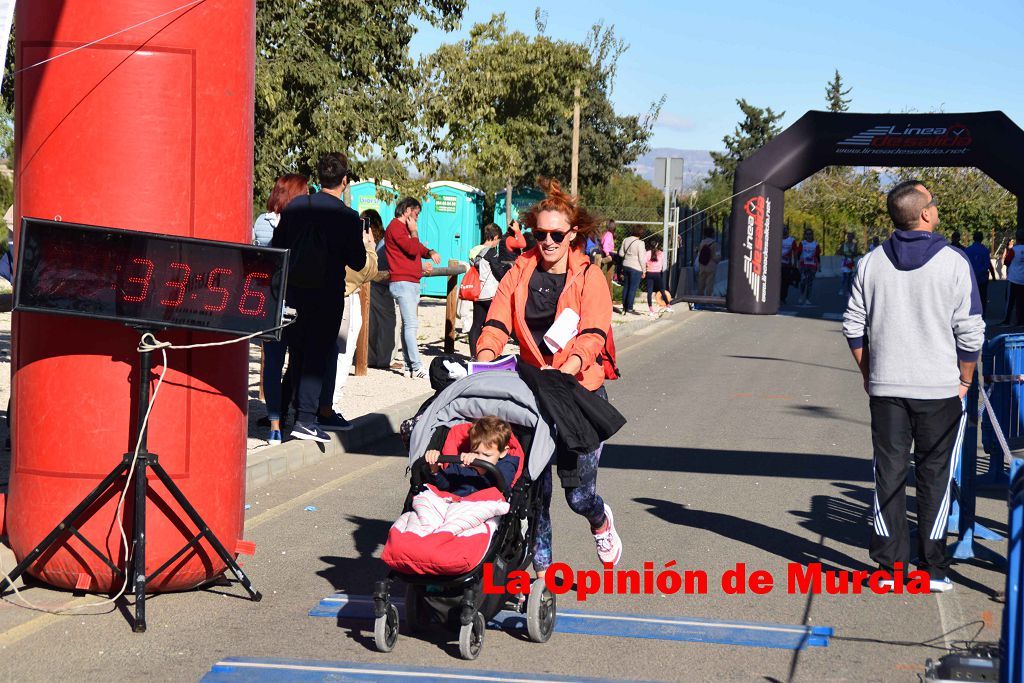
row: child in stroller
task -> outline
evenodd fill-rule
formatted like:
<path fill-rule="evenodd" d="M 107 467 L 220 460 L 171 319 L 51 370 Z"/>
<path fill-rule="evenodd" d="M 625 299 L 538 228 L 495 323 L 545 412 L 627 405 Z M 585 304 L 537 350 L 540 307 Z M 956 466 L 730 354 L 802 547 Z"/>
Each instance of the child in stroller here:
<path fill-rule="evenodd" d="M 425 457 L 438 489 L 462 497 L 493 486 L 486 476 L 486 471 L 483 466 L 473 467 L 472 462 L 478 458 L 492 464 L 502 475 L 505 482 L 513 483 L 518 473 L 522 456 L 518 441 L 513 442 L 511 427 L 507 422 L 496 416 L 485 416 L 471 423 L 456 426 L 448 434 L 443 449 L 447 455 L 459 454 L 461 465 L 451 464 L 444 467 L 438 463 L 441 452 L 435 449 L 427 450 Z"/>
<path fill-rule="evenodd" d="M 382 558 L 392 571 L 374 586 L 375 644 L 380 651 L 391 651 L 397 639 L 399 618 L 390 596 L 392 582 L 398 578 L 407 584 L 405 603 L 406 619 L 413 631 L 428 627 L 436 617 L 458 628 L 460 656 L 474 660 L 481 652 L 486 621 L 507 606 L 525 615 L 530 640 L 546 642 L 554 629 L 555 598 L 540 581 L 535 581 L 525 602 L 515 595 L 483 593 L 483 570 L 490 564 L 493 585 L 504 585 L 509 571 L 526 569 L 532 561 L 536 516 L 540 506 L 540 490 L 534 483 L 555 452 L 550 428 L 541 415 L 532 392 L 514 372 L 488 372 L 463 378 L 442 391 L 420 416 L 411 435 L 410 456 L 412 480 L 402 515 L 392 528 Z M 496 460 L 474 457 L 469 468 L 461 469 L 471 450 L 499 456 L 502 427 L 508 430 L 508 455 Z M 432 481 L 432 464 L 461 465 L 436 472 L 442 479 Z M 445 455 L 426 457 L 429 450 L 447 453 L 463 452 L 463 456 Z M 475 429 L 480 433 L 474 447 L 471 432 Z M 500 444 L 489 443 L 496 431 Z M 457 509 L 463 502 L 478 506 Z"/>

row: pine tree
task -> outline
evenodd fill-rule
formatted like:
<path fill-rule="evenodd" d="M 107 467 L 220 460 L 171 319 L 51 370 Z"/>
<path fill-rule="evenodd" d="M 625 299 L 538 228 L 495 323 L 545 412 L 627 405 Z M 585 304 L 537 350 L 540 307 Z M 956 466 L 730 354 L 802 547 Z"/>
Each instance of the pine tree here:
<path fill-rule="evenodd" d="M 852 90 L 852 88 L 843 89 L 843 82 L 840 74 L 836 68 L 834 79 L 827 84 L 826 91 L 826 100 L 829 112 L 844 112 L 848 111 L 851 98 L 846 97 Z"/>
<path fill-rule="evenodd" d="M 776 136 L 782 129 L 778 122 L 785 115 L 785 111 L 776 113 L 769 107 L 764 109 L 751 105 L 744 99 L 737 99 L 737 103 L 744 115 L 744 119 L 736 127 L 733 135 L 727 135 L 722 139 L 726 149 L 724 153 L 712 152 L 711 156 L 715 166 L 712 174 L 715 178 L 724 177 L 731 181 L 738 164 Z"/>

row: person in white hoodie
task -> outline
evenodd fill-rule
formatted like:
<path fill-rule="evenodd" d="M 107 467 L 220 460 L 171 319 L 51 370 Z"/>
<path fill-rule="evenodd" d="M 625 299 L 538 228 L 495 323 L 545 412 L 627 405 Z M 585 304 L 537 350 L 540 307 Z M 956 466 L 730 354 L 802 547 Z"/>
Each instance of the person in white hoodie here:
<path fill-rule="evenodd" d="M 900 563 L 905 569 L 911 558 L 905 494 L 912 443 L 915 468 L 918 530 L 918 568 L 928 572 L 932 592 L 943 592 L 953 589 L 947 574 L 946 538 L 953 472 L 967 418 L 963 401 L 972 382 L 985 333 L 979 290 L 967 257 L 934 231 L 939 221 L 936 200 L 918 180 L 896 184 L 887 197 L 888 210 L 896 229 L 890 238 L 859 261 L 842 328 L 863 377 L 870 406 L 875 488 L 870 555 L 883 571 L 893 572 Z"/>

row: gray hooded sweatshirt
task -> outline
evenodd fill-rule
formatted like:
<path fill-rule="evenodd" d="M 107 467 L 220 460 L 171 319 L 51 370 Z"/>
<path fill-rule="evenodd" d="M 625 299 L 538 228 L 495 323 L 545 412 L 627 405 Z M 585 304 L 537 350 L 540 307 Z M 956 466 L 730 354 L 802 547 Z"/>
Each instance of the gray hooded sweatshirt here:
<path fill-rule="evenodd" d="M 869 338 L 869 395 L 919 399 L 943 399 L 957 396 L 960 386 L 959 361 L 976 361 L 984 341 L 985 324 L 981 316 L 980 295 L 970 264 L 963 253 L 949 246 L 944 237 L 930 232 L 897 230 L 881 247 L 870 252 L 859 262 L 843 323 L 843 331 L 852 350 L 863 346 Z"/>

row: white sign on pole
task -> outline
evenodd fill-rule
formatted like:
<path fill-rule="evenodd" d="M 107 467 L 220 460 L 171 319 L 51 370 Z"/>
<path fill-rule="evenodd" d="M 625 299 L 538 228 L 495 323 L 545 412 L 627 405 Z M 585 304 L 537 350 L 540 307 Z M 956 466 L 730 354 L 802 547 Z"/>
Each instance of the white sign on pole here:
<path fill-rule="evenodd" d="M 655 159 L 654 186 L 660 189 L 668 188 L 673 189 L 682 189 L 683 181 L 683 158 L 666 158 L 660 157 Z M 668 173 L 666 178 L 666 167 L 668 167 Z"/>
<path fill-rule="evenodd" d="M 0 0 L 0 46 L 2 46 L 0 54 L 3 58 L 0 64 L 5 63 L 7 52 L 10 47 L 8 43 L 11 28 L 13 21 L 15 5 L 15 0 Z M 3 73 L 0 69 L 0 84 L 2 84 Z"/>

